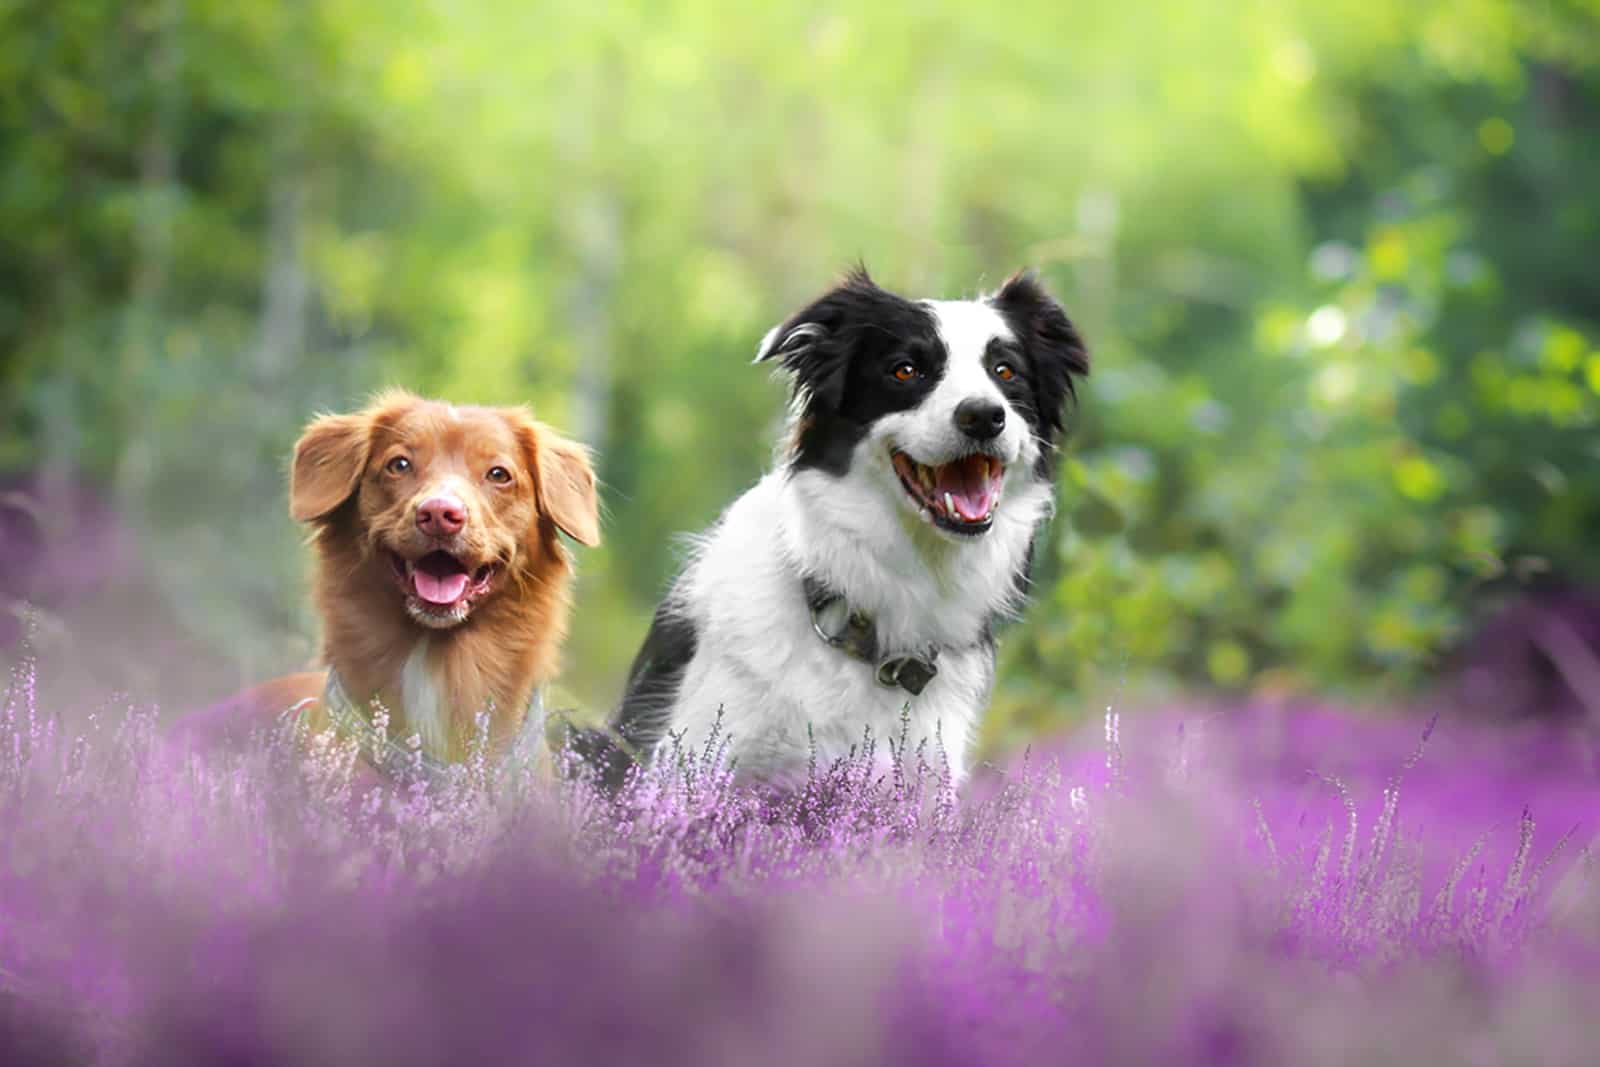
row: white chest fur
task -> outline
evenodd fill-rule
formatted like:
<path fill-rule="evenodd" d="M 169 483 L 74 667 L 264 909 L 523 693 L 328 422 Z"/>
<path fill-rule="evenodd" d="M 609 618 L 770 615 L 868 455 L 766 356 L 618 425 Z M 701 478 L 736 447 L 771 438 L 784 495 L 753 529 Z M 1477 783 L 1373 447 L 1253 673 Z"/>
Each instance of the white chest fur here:
<path fill-rule="evenodd" d="M 680 605 L 697 630 L 697 651 L 685 670 L 667 725 L 692 751 L 706 741 L 718 720 L 741 772 L 768 779 L 804 771 L 813 742 L 822 765 L 847 755 L 871 735 L 878 760 L 889 760 L 889 742 L 904 736 L 913 762 L 918 751 L 936 768 L 946 759 L 957 782 L 968 772 L 973 735 L 992 686 L 994 657 L 984 629 L 995 613 L 1015 602 L 1014 575 L 1048 499 L 1010 528 L 997 529 L 979 551 L 953 557 L 959 568 L 941 575 L 919 560 L 908 534 L 892 516 L 854 513 L 854 522 L 822 522 L 798 531 L 796 516 L 812 503 L 805 481 L 775 471 L 733 505 L 703 541 L 679 588 Z M 801 583 L 803 569 L 850 593 L 853 604 L 874 616 L 886 651 L 941 645 L 937 677 L 918 695 L 877 682 L 874 667 L 824 643 L 813 630 Z M 881 564 L 879 554 L 887 554 L 896 565 Z M 870 507 L 874 493 L 856 502 Z"/>
<path fill-rule="evenodd" d="M 444 689 L 438 676 L 438 666 L 430 658 L 430 639 L 424 636 L 416 644 L 402 667 L 400 685 L 401 697 L 407 723 L 421 740 L 423 751 L 437 759 L 448 759 L 450 710 L 444 698 Z"/>

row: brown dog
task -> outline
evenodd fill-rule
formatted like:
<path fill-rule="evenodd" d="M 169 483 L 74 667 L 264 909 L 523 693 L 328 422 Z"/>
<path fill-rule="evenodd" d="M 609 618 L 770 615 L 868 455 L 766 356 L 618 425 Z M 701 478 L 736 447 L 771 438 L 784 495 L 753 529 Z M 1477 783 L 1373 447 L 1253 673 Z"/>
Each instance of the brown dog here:
<path fill-rule="evenodd" d="M 229 702 L 229 715 L 241 707 L 279 714 L 293 708 L 312 732 L 371 728 L 375 700 L 390 714 L 386 739 L 362 748 L 369 761 L 381 764 L 415 734 L 425 760 L 436 766 L 464 760 L 475 738 L 477 717 L 487 711 L 489 751 L 500 754 L 539 723 L 525 721 L 541 687 L 555 674 L 569 610 L 570 561 L 557 530 L 590 547 L 599 543 L 598 507 L 594 476 L 585 450 L 515 408 L 457 407 L 397 391 L 383 394 L 359 414 L 320 416 L 305 430 L 295 449 L 290 492 L 290 515 L 311 527 L 317 563 L 313 594 L 324 625 L 324 659 L 331 671 L 293 675 L 256 687 Z"/>

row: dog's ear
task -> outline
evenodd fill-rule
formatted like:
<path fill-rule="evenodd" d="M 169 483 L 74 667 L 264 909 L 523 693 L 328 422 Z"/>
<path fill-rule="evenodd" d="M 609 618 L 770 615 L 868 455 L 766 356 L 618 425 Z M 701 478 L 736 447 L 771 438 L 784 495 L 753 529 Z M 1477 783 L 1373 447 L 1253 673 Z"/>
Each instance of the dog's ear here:
<path fill-rule="evenodd" d="M 828 335 L 828 331 L 818 322 L 797 322 L 792 319 L 769 330 L 763 338 L 753 363 L 763 363 L 777 356 L 787 360 L 798 355 Z"/>
<path fill-rule="evenodd" d="M 1074 378 L 1089 374 L 1089 355 L 1082 339 L 1063 308 L 1040 284 L 1031 271 L 1016 272 L 991 298 L 990 302 L 1004 317 L 1027 354 L 1032 367 L 1040 414 L 1052 436 L 1061 431 L 1067 401 L 1075 395 Z"/>
<path fill-rule="evenodd" d="M 563 437 L 548 427 L 530 423 L 524 429 L 524 441 L 531 441 L 536 458 L 539 509 L 560 529 L 581 544 L 591 547 L 600 545 L 599 504 L 595 476 L 587 448 Z"/>
<path fill-rule="evenodd" d="M 806 317 L 821 310 L 815 306 L 768 332 L 758 352 L 755 363 L 777 359 L 783 370 L 789 373 L 797 392 L 803 389 L 813 402 L 829 409 L 836 408 L 841 401 L 848 368 L 848 355 L 827 326 Z"/>
<path fill-rule="evenodd" d="M 760 363 L 775 359 L 792 377 L 797 391 L 804 390 L 814 403 L 833 410 L 842 402 L 852 348 L 862 324 L 877 320 L 879 305 L 888 302 L 904 303 L 875 284 L 863 267 L 851 271 L 841 283 L 764 336 L 754 361 Z"/>
<path fill-rule="evenodd" d="M 308 426 L 296 444 L 290 480 L 290 514 L 296 522 L 311 522 L 323 519 L 339 508 L 354 493 L 367 462 L 371 436 L 371 417 L 361 414 L 320 416 Z"/>

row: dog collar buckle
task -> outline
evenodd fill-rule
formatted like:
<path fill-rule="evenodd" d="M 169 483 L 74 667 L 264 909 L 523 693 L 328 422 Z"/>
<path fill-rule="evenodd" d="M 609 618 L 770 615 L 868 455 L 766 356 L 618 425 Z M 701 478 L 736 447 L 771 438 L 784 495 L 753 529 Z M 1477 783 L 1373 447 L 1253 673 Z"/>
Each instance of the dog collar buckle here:
<path fill-rule="evenodd" d="M 924 654 L 884 655 L 879 647 L 875 623 L 870 617 L 852 607 L 845 597 L 828 589 L 808 575 L 803 581 L 814 631 L 827 644 L 874 667 L 874 676 L 878 683 L 889 688 L 901 688 L 914 696 L 919 695 L 937 674 L 938 648 L 933 648 Z"/>
<path fill-rule="evenodd" d="M 826 594 L 811 601 L 811 618 L 813 629 L 824 642 L 860 658 L 876 659 L 876 639 L 875 628 L 870 620 L 860 613 L 851 610 L 842 596 Z"/>
<path fill-rule="evenodd" d="M 877 682 L 887 687 L 901 687 L 914 696 L 920 694 L 926 686 L 938 673 L 936 662 L 937 654 L 936 648 L 926 657 L 911 655 L 888 658 L 879 663 L 876 674 Z"/>

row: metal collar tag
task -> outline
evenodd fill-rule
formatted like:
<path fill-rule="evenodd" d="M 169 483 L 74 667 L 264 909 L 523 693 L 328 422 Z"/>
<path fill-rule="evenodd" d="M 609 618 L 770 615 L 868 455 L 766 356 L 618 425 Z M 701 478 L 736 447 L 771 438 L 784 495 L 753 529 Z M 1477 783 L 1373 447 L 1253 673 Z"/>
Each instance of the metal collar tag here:
<path fill-rule="evenodd" d="M 889 687 L 898 686 L 917 696 L 938 673 L 936 662 L 938 650 L 934 648 L 926 658 L 912 655 L 883 660 L 878 666 L 876 676 L 879 683 Z"/>

